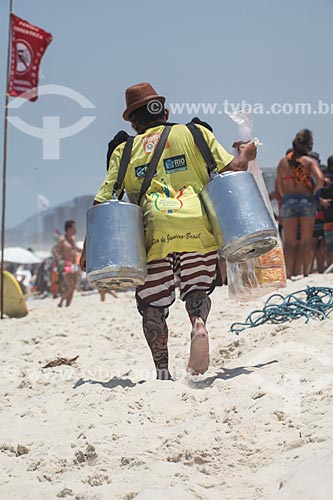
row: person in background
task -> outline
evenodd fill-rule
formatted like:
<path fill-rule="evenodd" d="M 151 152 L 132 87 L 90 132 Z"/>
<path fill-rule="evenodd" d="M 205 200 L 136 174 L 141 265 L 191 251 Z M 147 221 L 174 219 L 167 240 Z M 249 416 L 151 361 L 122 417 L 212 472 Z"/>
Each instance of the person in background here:
<path fill-rule="evenodd" d="M 128 195 L 138 198 L 145 175 L 144 166 L 151 161 L 156 146 L 167 124 L 172 126 L 171 130 L 156 169 L 156 173 L 141 203 L 144 212 L 148 274 L 145 283 L 136 289 L 136 299 L 139 312 L 142 316 L 143 331 L 152 355 L 158 379 L 170 380 L 168 348 L 168 328 L 166 320 L 169 308 L 175 299 L 175 276 L 180 280 L 180 297 L 184 302 L 192 327 L 188 372 L 194 375 L 207 372 L 209 364 L 209 345 L 206 324 L 211 304 L 209 294 L 213 289 L 216 275 L 217 247 L 207 216 L 202 211 L 198 196 L 201 190 L 209 181 L 209 175 L 200 151 L 195 145 L 192 135 L 185 124 L 168 124 L 168 112 L 164 107 L 165 98 L 158 95 L 149 83 L 145 82 L 126 89 L 126 109 L 123 116 L 137 133 L 134 142 L 124 184 L 115 190 L 119 193 L 124 187 Z M 253 142 L 248 143 L 237 159 L 227 153 L 208 129 L 198 124 L 197 127 L 207 143 L 217 163 L 217 170 L 246 170 L 249 162 L 256 157 L 256 148 Z M 122 143 L 113 152 L 106 177 L 95 199 L 95 204 L 102 203 L 112 198 L 124 147 Z M 81 269 L 86 269 L 86 245 L 84 245 L 81 261 Z M 164 210 L 164 202 L 174 201 L 174 210 Z M 186 233 L 192 237 L 180 237 L 184 232 L 184 220 L 186 220 Z M 182 196 L 181 204 L 177 199 Z"/>
<path fill-rule="evenodd" d="M 31 269 L 26 268 L 25 269 L 23 265 L 20 265 L 17 269 L 15 275 L 15 277 L 21 289 L 23 294 L 26 295 L 30 296 L 31 292 L 32 284 L 31 282 L 32 278 L 32 274 L 30 270 Z"/>
<path fill-rule="evenodd" d="M 325 249 L 324 226 L 324 208 L 321 196 L 321 190 L 317 191 L 315 198 L 316 200 L 316 211 L 314 224 L 313 237 L 313 256 L 311 268 L 311 274 L 315 267 L 318 273 L 323 273 L 325 269 Z M 314 152 L 310 152 L 308 156 L 316 161 L 320 168 L 320 157 L 318 153 Z"/>
<path fill-rule="evenodd" d="M 80 271 L 77 262 L 78 256 L 81 252 L 81 249 L 77 247 L 76 240 L 76 224 L 74 220 L 67 220 L 64 226 L 65 234 L 58 241 L 55 251 L 57 262 L 58 273 L 60 274 L 64 285 L 61 291 L 61 298 L 58 307 L 62 307 L 64 300 L 67 308 L 71 303 L 76 286 Z"/>
<path fill-rule="evenodd" d="M 283 221 L 281 215 L 282 197 L 279 192 L 277 183 L 277 179 L 276 177 L 274 191 L 270 193 L 269 194 L 269 198 L 271 201 L 276 200 L 278 205 L 278 211 L 277 216 L 278 226 L 280 237 L 282 237 L 283 225 Z M 294 150 L 292 148 L 288 148 L 285 154 L 285 156 L 286 156 L 292 152 Z M 298 233 L 298 238 L 297 238 L 299 241 L 299 230 Z"/>
<path fill-rule="evenodd" d="M 325 171 L 325 179 L 324 186 L 321 191 L 321 200 L 324 207 L 324 231 L 325 239 L 326 263 L 328 268 L 333 262 L 333 156 L 330 156 L 327 161 L 327 168 Z"/>
<path fill-rule="evenodd" d="M 302 272 L 303 276 L 308 276 L 311 269 L 312 257 L 312 246 L 313 230 L 316 211 L 316 206 L 315 195 L 321 188 L 324 182 L 324 176 L 318 164 L 318 162 L 308 156 L 312 149 L 313 145 L 313 136 L 311 131 L 306 128 L 297 133 L 292 143 L 293 149 L 290 153 L 280 160 L 277 170 L 277 182 L 279 194 L 282 196 L 281 213 L 283 224 L 283 235 L 287 274 L 287 279 L 295 275 L 296 257 L 297 235 L 298 223 L 300 226 L 300 245 Z"/>
<path fill-rule="evenodd" d="M 42 263 L 38 266 L 38 268 L 35 281 L 33 287 L 33 292 L 40 294 L 42 298 L 46 297 L 50 289 L 50 284 L 49 280 L 50 274 L 49 270 L 50 260 L 49 258 L 45 259 L 44 259 Z"/>

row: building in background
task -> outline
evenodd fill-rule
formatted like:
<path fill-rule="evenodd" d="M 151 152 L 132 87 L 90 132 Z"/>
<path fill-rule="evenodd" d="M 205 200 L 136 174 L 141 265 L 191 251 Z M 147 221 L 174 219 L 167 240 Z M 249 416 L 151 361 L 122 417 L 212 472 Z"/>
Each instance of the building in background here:
<path fill-rule="evenodd" d="M 64 222 L 67 220 L 75 220 L 77 225 L 77 240 L 84 240 L 86 229 L 86 211 L 92 206 L 94 195 L 84 195 L 57 206 L 48 208 L 29 218 L 15 227 L 6 230 L 6 247 L 13 246 L 20 246 L 26 248 L 31 248 L 34 250 L 50 250 L 56 240 L 55 235 L 57 232 L 63 234 L 64 230 Z"/>

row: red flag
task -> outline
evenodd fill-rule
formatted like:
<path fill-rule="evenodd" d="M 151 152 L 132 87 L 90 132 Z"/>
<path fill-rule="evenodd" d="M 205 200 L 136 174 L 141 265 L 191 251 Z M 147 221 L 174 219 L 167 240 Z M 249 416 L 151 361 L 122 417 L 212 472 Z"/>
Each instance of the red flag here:
<path fill-rule="evenodd" d="M 38 100 L 37 90 L 39 78 L 39 68 L 42 57 L 47 47 L 52 42 L 52 35 L 22 19 L 11 13 L 11 65 L 7 92 L 11 96 L 19 96 L 24 93 L 28 92 L 24 97 L 32 101 Z"/>

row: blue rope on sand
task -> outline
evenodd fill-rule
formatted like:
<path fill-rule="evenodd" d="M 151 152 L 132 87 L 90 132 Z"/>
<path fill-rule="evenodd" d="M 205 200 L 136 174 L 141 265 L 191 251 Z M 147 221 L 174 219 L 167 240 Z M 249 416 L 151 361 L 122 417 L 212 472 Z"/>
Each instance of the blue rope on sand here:
<path fill-rule="evenodd" d="M 238 333 L 246 329 L 258 326 L 268 322 L 272 324 L 277 324 L 304 317 L 306 323 L 311 319 L 317 319 L 322 320 L 327 319 L 328 315 L 333 309 L 333 288 L 327 287 L 312 287 L 308 286 L 306 289 L 300 290 L 290 294 L 285 297 L 280 294 L 273 294 L 266 301 L 262 310 L 255 310 L 249 314 L 244 323 L 232 323 L 229 332 Z"/>

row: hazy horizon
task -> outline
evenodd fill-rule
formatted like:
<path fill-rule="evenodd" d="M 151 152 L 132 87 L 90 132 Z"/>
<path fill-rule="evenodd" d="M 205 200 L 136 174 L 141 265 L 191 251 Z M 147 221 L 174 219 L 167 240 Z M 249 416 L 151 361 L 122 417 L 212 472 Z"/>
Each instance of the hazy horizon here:
<path fill-rule="evenodd" d="M 333 102 L 331 85 L 333 69 L 329 62 L 332 48 L 331 25 L 333 4 L 327 0 L 319 0 L 314 4 L 308 0 L 290 2 L 283 0 L 276 4 L 259 0 L 250 4 L 244 0 L 237 3 L 237 10 L 227 2 L 212 0 L 202 3 L 170 0 L 167 7 L 144 0 L 139 3 L 131 1 L 124 5 L 104 0 L 66 1 L 14 0 L 14 13 L 53 34 L 53 39 L 42 61 L 40 85 L 55 85 L 68 87 L 90 101 L 95 108 L 85 109 L 69 98 L 57 95 L 42 95 L 36 103 L 25 102 L 20 109 L 10 109 L 10 115 L 19 117 L 33 126 L 42 127 L 43 117 L 60 116 L 60 127 L 70 126 L 84 116 L 95 117 L 94 121 L 80 133 L 60 141 L 60 160 L 43 159 L 42 141 L 20 131 L 12 125 L 8 125 L 7 198 L 6 228 L 13 227 L 38 211 L 36 195 L 43 194 L 53 206 L 81 195 L 97 192 L 105 174 L 105 159 L 108 141 L 120 129 L 131 131 L 128 124 L 121 119 L 125 107 L 124 92 L 128 86 L 141 81 L 150 81 L 159 93 L 166 96 L 168 104 L 204 104 L 198 113 L 185 112 L 171 116 L 171 120 L 186 123 L 195 113 L 211 124 L 219 141 L 230 151 L 237 127 L 223 112 L 223 102 L 261 104 L 264 111 L 254 116 L 255 135 L 264 143 L 257 154 L 261 168 L 275 167 L 299 129 L 306 127 L 314 130 L 314 149 L 320 153 L 323 163 L 333 151 L 332 122 Z M 0 3 L 0 87 L 3 100 L 0 109 L 3 124 L 9 0 Z M 296 114 L 296 103 L 310 104 L 316 113 Z M 273 103 L 290 105 L 286 113 L 274 114 L 270 111 Z M 329 112 L 320 114 L 319 101 L 329 106 Z M 217 104 L 214 112 L 206 112 L 208 103 Z M 2 130 L 0 149 L 2 162 Z"/>

